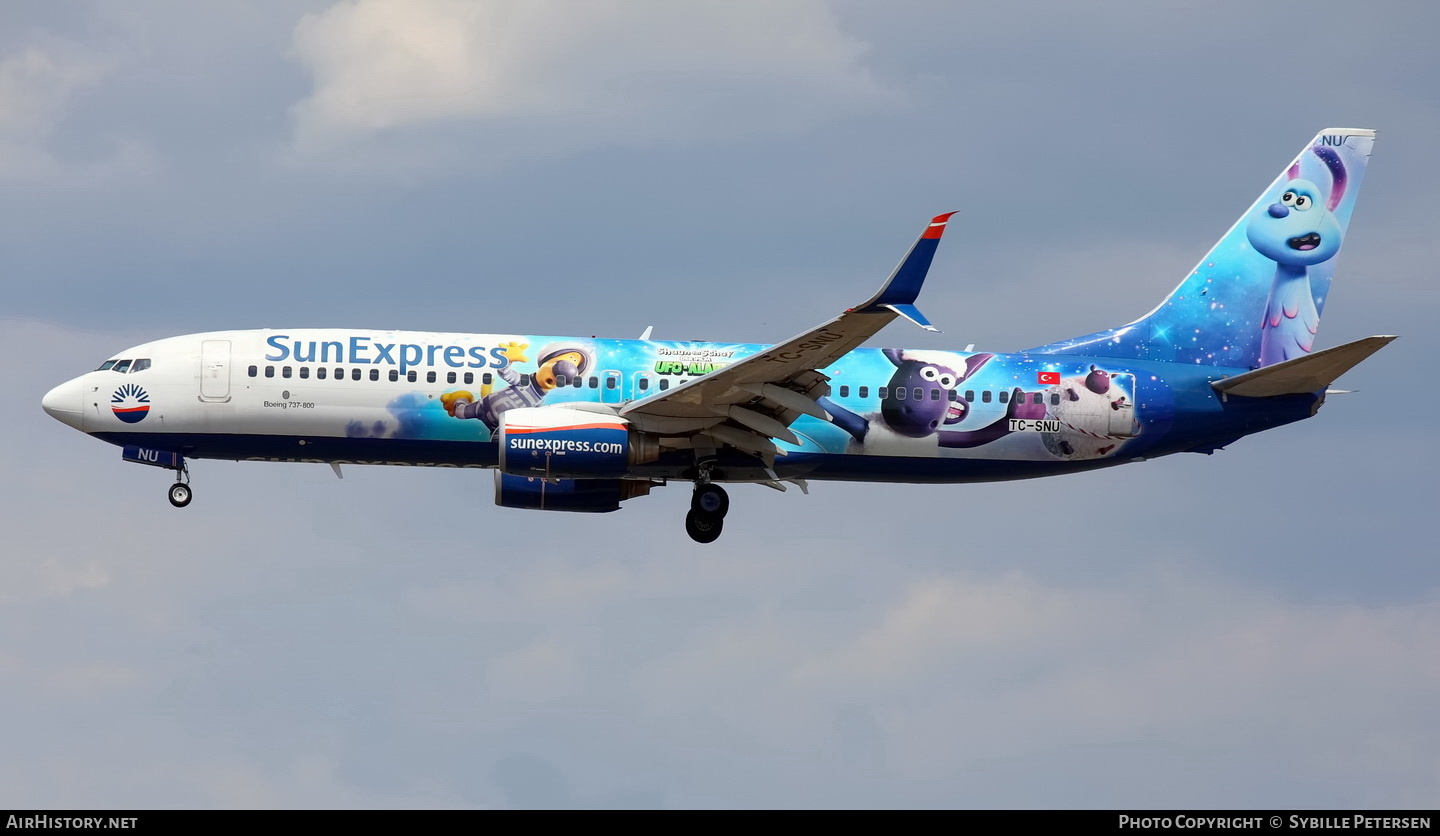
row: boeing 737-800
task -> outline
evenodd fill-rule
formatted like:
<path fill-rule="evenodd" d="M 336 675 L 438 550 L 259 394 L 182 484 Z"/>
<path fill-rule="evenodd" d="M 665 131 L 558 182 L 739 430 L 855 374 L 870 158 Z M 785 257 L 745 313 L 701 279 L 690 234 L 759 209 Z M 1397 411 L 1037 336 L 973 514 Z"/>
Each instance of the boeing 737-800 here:
<path fill-rule="evenodd" d="M 124 460 L 176 470 L 169 501 L 179 508 L 191 502 L 188 459 L 213 459 L 327 463 L 399 465 L 495 469 L 495 503 L 510 508 L 605 513 L 672 480 L 694 483 L 686 530 L 699 543 L 719 537 L 730 502 L 721 482 L 807 487 L 810 480 L 955 483 L 1030 478 L 1094 469 L 1181 452 L 1212 452 L 1241 437 L 1315 415 L 1336 378 L 1394 338 L 1380 335 L 1319 351 L 1313 339 L 1375 136 L 1370 129 L 1327 129 L 1308 143 L 1176 289 L 1148 314 L 1125 325 L 1015 353 L 860 347 L 897 317 L 934 331 L 915 303 L 950 215 L 935 216 L 876 295 L 792 339 L 772 345 L 428 332 L 313 329 L 223 331 L 172 337 L 129 348 L 44 395 L 44 411 L 73 428 L 123 448 Z"/>

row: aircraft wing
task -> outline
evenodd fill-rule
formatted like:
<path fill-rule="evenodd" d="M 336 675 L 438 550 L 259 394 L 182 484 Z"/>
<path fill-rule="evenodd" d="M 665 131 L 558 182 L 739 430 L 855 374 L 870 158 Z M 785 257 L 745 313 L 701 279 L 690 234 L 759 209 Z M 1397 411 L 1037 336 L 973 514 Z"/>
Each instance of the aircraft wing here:
<path fill-rule="evenodd" d="M 665 436 L 693 436 L 695 448 L 730 446 L 761 455 L 770 466 L 777 451 L 772 438 L 798 444 L 798 439 L 787 427 L 802 414 L 830 420 L 815 400 L 829 394 L 828 378 L 820 371 L 860 345 L 899 316 L 930 330 L 935 330 L 914 305 L 946 225 L 953 212 L 934 217 L 884 285 L 871 299 L 789 340 L 770 347 L 733 364 L 625 406 L 619 413 L 642 430 Z"/>

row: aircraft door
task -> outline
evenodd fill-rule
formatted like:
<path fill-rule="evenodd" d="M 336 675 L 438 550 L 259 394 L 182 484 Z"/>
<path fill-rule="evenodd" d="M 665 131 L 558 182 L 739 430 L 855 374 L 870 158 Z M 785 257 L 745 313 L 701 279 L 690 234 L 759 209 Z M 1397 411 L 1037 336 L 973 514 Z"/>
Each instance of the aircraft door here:
<path fill-rule="evenodd" d="M 206 402 L 221 403 L 230 401 L 230 362 L 231 342 L 227 340 L 206 340 L 202 342 L 200 400 Z"/>
<path fill-rule="evenodd" d="M 1112 390 L 1117 392 L 1111 399 L 1108 421 L 1108 434 L 1113 437 L 1131 437 L 1138 433 L 1134 400 L 1138 396 L 1134 375 L 1129 373 L 1113 373 L 1111 377 Z"/>
<path fill-rule="evenodd" d="M 623 378 L 620 372 L 607 370 L 603 374 L 601 381 L 601 403 L 619 404 L 623 396 Z"/>

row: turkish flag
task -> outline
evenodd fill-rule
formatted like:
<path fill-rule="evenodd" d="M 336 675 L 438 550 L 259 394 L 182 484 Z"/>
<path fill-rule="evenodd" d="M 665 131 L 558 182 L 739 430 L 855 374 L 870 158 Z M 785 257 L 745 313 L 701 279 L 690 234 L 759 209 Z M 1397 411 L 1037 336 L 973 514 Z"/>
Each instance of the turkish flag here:
<path fill-rule="evenodd" d="M 1049 371 L 1038 372 L 1038 383 L 1042 385 L 1058 385 L 1061 381 L 1061 376 L 1059 372 Z"/>

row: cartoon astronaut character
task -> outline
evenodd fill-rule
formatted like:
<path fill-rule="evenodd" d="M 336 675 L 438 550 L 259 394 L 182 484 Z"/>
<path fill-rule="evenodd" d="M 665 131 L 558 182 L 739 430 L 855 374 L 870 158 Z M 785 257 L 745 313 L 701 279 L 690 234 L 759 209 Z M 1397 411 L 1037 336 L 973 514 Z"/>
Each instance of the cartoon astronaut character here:
<path fill-rule="evenodd" d="M 513 364 L 524 361 L 523 354 L 512 358 L 512 364 L 498 370 L 497 375 L 509 386 L 498 391 L 490 392 L 483 390 L 479 398 L 466 389 L 442 394 L 440 400 L 447 412 L 457 419 L 479 419 L 493 432 L 498 428 L 500 415 L 508 409 L 539 406 L 549 392 L 559 385 L 562 377 L 567 383 L 584 374 L 594 363 L 591 351 L 577 345 L 556 343 L 547 346 L 541 351 L 536 371 L 528 376 L 516 372 Z"/>

